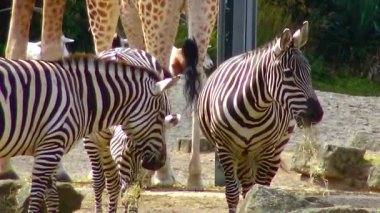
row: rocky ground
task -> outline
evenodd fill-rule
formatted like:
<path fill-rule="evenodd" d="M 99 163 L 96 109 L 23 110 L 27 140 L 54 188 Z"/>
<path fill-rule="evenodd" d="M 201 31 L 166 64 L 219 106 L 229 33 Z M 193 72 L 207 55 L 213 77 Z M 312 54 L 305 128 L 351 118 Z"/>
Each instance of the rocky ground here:
<path fill-rule="evenodd" d="M 315 132 L 319 133 L 317 138 L 320 143 L 329 143 L 337 145 L 348 145 L 350 139 L 356 132 L 366 132 L 378 137 L 380 136 L 380 97 L 365 97 L 351 96 L 333 93 L 316 91 L 325 113 L 322 123 L 313 129 Z M 195 193 L 181 192 L 173 195 L 172 190 L 164 193 L 161 189 L 161 195 L 144 193 L 140 201 L 140 212 L 197 212 L 202 209 L 205 212 L 225 212 L 226 208 L 226 204 L 224 199 L 223 188 L 217 188 L 213 187 L 214 179 L 214 153 L 202 154 L 203 178 L 205 187 L 212 189 L 213 192 L 199 192 Z M 182 113 L 182 121 L 168 132 L 168 146 L 171 151 L 171 160 L 173 168 L 177 181 L 182 184 L 186 183 L 189 154 L 175 151 L 175 143 L 177 138 L 191 136 L 191 113 L 186 108 L 182 93 L 182 83 L 171 90 L 170 94 L 172 103 L 172 112 Z M 372 201 L 373 194 L 366 192 L 359 192 L 325 191 L 326 187 L 321 187 L 313 185 L 307 181 L 301 181 L 298 174 L 280 171 L 273 182 L 273 187 L 278 187 L 299 192 L 330 196 L 335 195 L 334 199 L 339 201 L 341 195 L 347 203 L 355 203 L 349 199 L 352 194 L 364 196 L 370 196 L 358 200 L 364 200 L 360 205 L 371 205 L 375 208 L 380 208 L 379 200 Z M 90 170 L 90 164 L 81 144 L 78 144 L 71 152 L 64 157 L 64 166 L 75 181 L 82 181 L 87 182 L 84 186 L 88 188 L 89 193 L 85 200 L 83 209 L 79 212 L 92 212 L 92 208 L 90 184 L 88 184 L 88 175 Z M 32 162 L 32 158 L 28 157 L 16 157 L 12 160 L 17 172 L 24 178 L 30 177 Z M 295 150 L 295 145 L 303 140 L 303 132 L 297 129 L 296 132 L 287 146 L 285 151 L 290 152 Z"/>

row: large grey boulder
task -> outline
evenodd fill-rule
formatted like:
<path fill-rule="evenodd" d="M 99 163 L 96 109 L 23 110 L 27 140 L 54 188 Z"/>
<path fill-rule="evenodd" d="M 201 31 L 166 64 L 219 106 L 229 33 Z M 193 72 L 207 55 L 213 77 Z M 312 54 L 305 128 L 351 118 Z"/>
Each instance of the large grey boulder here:
<path fill-rule="evenodd" d="M 0 180 L 0 206 L 1 212 L 7 213 L 16 212 L 17 212 L 18 206 L 18 202 L 16 197 L 18 193 L 19 189 L 21 189 L 23 185 L 23 182 L 18 180 Z"/>
<path fill-rule="evenodd" d="M 372 166 L 369 171 L 369 173 L 367 182 L 368 186 L 370 189 L 380 191 L 380 166 Z"/>
<path fill-rule="evenodd" d="M 365 150 L 352 147 L 345 147 L 328 144 L 318 149 L 312 156 L 310 153 L 297 153 L 293 156 L 292 161 L 291 170 L 292 170 L 305 175 L 316 176 L 320 176 L 326 178 L 339 179 L 354 178 L 366 179 L 367 172 L 369 163 L 364 159 Z"/>
<path fill-rule="evenodd" d="M 27 211 L 29 201 L 30 187 L 30 183 L 25 181 L 15 180 L 0 180 L 0 207 L 1 213 L 11 213 L 18 212 L 22 213 Z M 80 209 L 82 201 L 84 196 L 76 191 L 71 184 L 65 183 L 58 183 L 57 186 L 60 201 L 59 206 L 59 213 L 70 213 Z M 42 212 L 46 212 L 46 210 Z"/>
<path fill-rule="evenodd" d="M 252 212 L 259 213 L 267 213 L 269 212 L 274 213 L 278 213 L 289 212 L 297 209 L 314 208 L 331 207 L 334 205 L 329 203 L 318 198 L 312 197 L 298 197 L 294 195 L 284 191 L 266 186 L 256 185 L 247 193 L 247 197 L 240 202 L 240 213 L 248 213 Z"/>
<path fill-rule="evenodd" d="M 354 208 L 347 206 L 334 206 L 336 207 L 319 208 L 301 209 L 289 212 L 292 213 L 369 213 L 370 211 L 366 209 L 358 208 Z"/>
<path fill-rule="evenodd" d="M 348 145 L 354 147 L 361 149 L 364 149 L 372 151 L 380 151 L 380 138 L 370 133 L 364 132 L 357 132 L 350 138 L 349 143 Z"/>

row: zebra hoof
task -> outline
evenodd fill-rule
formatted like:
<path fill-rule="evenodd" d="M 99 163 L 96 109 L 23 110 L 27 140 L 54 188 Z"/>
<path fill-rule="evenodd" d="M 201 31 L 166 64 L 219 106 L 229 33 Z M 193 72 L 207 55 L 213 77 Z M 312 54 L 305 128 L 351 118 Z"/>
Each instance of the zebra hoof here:
<path fill-rule="evenodd" d="M 58 173 L 60 174 L 56 174 L 56 180 L 60 182 L 72 182 L 72 180 L 68 174 L 66 173 Z"/>
<path fill-rule="evenodd" d="M 6 179 L 16 180 L 20 179 L 18 175 L 13 171 L 10 171 L 0 174 L 0 180 L 8 180 Z"/>

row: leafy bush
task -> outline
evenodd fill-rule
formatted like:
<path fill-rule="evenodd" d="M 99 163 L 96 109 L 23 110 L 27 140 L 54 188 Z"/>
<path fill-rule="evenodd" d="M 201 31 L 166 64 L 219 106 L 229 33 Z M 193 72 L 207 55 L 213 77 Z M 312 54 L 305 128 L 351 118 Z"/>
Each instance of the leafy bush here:
<path fill-rule="evenodd" d="M 369 69 L 380 43 L 380 0 L 374 0 L 359 1 L 355 0 L 333 0 L 325 1 L 316 5 L 310 4 L 311 18 L 314 22 L 315 30 L 319 34 L 314 34 L 314 54 L 318 54 L 323 56 L 326 62 L 337 67 L 344 65 L 349 66 L 354 74 L 360 74 L 354 70 L 361 71 Z"/>

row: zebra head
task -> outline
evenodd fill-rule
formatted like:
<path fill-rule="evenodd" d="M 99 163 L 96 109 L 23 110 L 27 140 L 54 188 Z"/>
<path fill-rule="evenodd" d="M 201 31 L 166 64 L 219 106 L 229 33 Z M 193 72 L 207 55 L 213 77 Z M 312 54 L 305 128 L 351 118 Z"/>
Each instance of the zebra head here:
<path fill-rule="evenodd" d="M 312 89 L 311 68 L 309 63 L 301 51 L 300 48 L 305 45 L 308 39 L 308 23 L 306 20 L 301 27 L 293 35 L 287 27 L 276 41 L 272 49 L 273 53 L 272 69 L 276 77 L 272 76 L 271 81 L 270 92 L 277 101 L 291 112 L 299 127 L 308 127 L 321 121 L 323 115 L 323 111 L 313 88 Z"/>
<path fill-rule="evenodd" d="M 141 101 L 147 102 L 144 107 L 142 107 L 138 110 L 136 109 L 128 123 L 126 133 L 131 137 L 142 162 L 141 163 L 142 167 L 149 170 L 157 170 L 164 166 L 166 159 L 166 147 L 165 136 L 166 128 L 175 125 L 179 122 L 180 115 L 170 113 L 170 103 L 166 93 L 166 90 L 176 83 L 179 79 L 179 75 L 178 77 L 167 78 L 156 83 L 152 89 L 152 97 L 146 100 Z"/>
<path fill-rule="evenodd" d="M 165 91 L 179 80 L 179 76 L 172 77 L 170 73 L 161 67 L 157 60 L 147 52 L 140 50 L 128 48 L 116 48 L 99 53 L 97 57 L 105 59 L 111 60 L 126 64 L 136 68 L 140 68 L 142 73 L 150 69 L 160 80 L 155 82 L 153 85 L 149 84 L 150 91 L 138 90 L 140 92 L 136 96 L 142 99 L 130 109 L 128 125 L 123 126 L 123 130 L 128 136 L 132 142 L 128 143 L 130 147 L 126 149 L 131 157 L 128 161 L 133 161 L 133 165 L 140 165 L 140 162 L 144 168 L 151 170 L 156 170 L 160 168 L 165 164 L 166 160 L 165 127 L 176 125 L 181 115 L 170 113 L 170 103 Z"/>

